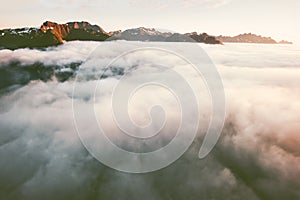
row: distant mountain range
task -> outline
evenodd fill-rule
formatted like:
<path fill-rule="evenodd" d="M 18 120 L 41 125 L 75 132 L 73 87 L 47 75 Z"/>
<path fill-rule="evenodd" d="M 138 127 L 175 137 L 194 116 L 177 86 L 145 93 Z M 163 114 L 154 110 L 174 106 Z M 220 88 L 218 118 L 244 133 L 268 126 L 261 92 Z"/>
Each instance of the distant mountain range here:
<path fill-rule="evenodd" d="M 279 42 L 277 42 L 273 39 L 270 37 L 265 37 L 258 35 L 257 35 L 250 33 L 244 33 L 246 34 L 241 34 L 233 37 L 227 36 L 218 36 L 215 38 L 221 41 L 227 43 L 225 42 L 232 43 L 256 43 L 273 44 L 292 44 L 292 42 L 290 42 L 283 40 Z"/>
<path fill-rule="evenodd" d="M 221 44 L 225 42 L 260 43 L 276 44 L 276 41 L 269 37 L 264 37 L 249 33 L 250 34 L 244 34 L 232 37 L 226 36 L 212 36 L 205 33 L 198 34 L 197 32 L 188 33 L 184 34 L 167 32 L 161 32 L 157 30 L 142 27 L 138 28 L 130 29 L 124 31 L 118 30 L 120 31 L 107 32 L 97 25 L 92 25 L 87 22 L 71 22 L 64 24 L 58 24 L 54 22 L 47 21 L 42 24 L 40 28 L 29 28 L 7 29 L 0 30 L 0 47 L 3 48 L 13 49 L 24 48 L 34 48 L 54 46 L 61 44 L 65 41 L 79 40 L 100 41 L 122 40 L 135 41 L 150 41 L 173 42 L 196 42 L 210 44 Z M 280 43 L 290 44 L 290 42 L 282 41 Z"/>
<path fill-rule="evenodd" d="M 110 32 L 111 36 L 108 40 L 118 40 L 123 39 L 121 40 L 136 41 L 151 41 L 172 42 L 195 42 L 211 44 L 222 44 L 222 42 L 218 40 L 213 36 L 209 36 L 207 33 L 197 34 L 196 32 L 183 34 L 177 33 L 165 32 L 161 32 L 152 28 L 153 29 L 141 27 L 140 28 L 130 29 L 124 31 L 120 31 Z"/>

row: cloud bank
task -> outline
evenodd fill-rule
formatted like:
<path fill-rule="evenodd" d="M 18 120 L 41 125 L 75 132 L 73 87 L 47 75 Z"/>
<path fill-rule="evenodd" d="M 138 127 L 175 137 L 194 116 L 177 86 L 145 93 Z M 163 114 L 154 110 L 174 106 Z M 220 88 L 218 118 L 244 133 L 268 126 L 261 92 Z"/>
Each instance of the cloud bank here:
<path fill-rule="evenodd" d="M 221 47 L 201 44 L 217 67 L 223 79 L 227 103 L 227 113 L 224 131 L 215 149 L 203 161 L 197 158 L 203 131 L 208 122 L 209 114 L 209 104 L 204 97 L 202 102 L 201 119 L 204 125 L 200 131 L 199 136 L 188 151 L 177 161 L 167 168 L 151 173 L 139 175 L 120 173 L 101 164 L 90 155 L 80 141 L 74 127 L 71 104 L 74 76 L 64 81 L 59 81 L 54 77 L 48 80 L 33 79 L 17 89 L 1 93 L 0 106 L 0 186 L 0 199 L 142 199 L 223 199 L 228 196 L 232 199 L 299 199 L 300 153 L 299 143 L 300 123 L 300 92 L 300 72 L 298 47 L 290 46 L 227 44 Z M 90 54 L 99 43 L 91 42 L 72 42 L 42 51 L 26 49 L 14 51 L 0 50 L 1 68 L 9 66 L 13 61 L 18 63 L 16 69 L 36 63 L 41 63 L 46 67 L 58 66 L 62 68 L 67 64 L 83 62 L 88 58 L 94 58 Z M 116 57 L 120 48 L 126 48 L 126 45 L 137 45 L 140 43 L 120 41 L 102 44 L 103 56 L 90 60 L 81 67 L 87 76 L 78 83 L 79 91 L 74 101 L 83 106 L 94 102 L 88 95 L 96 79 L 92 71 L 101 69 L 101 60 Z M 156 100 L 162 100 L 171 108 L 177 105 L 175 101 L 169 101 L 169 94 L 154 88 L 150 88 L 137 96 L 131 108 L 133 119 L 142 124 L 147 122 L 148 118 L 139 112 Z M 102 82 L 101 92 L 98 93 L 99 104 L 105 105 L 108 100 L 108 93 L 121 76 L 113 70 Z M 160 57 L 150 52 L 141 55 L 128 57 L 129 63 L 139 63 L 138 68 L 154 57 L 165 60 L 170 66 L 180 68 L 181 63 L 164 55 Z M 115 67 L 120 70 L 130 71 L 128 64 L 120 61 Z M 111 126 L 111 136 L 117 141 L 119 139 L 117 131 Z M 195 81 L 189 71 L 185 70 L 185 74 L 191 81 Z M 155 73 L 145 66 L 145 71 L 150 75 Z M 176 126 L 176 118 L 169 117 L 170 121 Z M 202 86 L 197 91 L 202 94 Z M 83 111 L 82 120 L 86 119 Z M 88 129 L 90 121 L 86 121 Z"/>

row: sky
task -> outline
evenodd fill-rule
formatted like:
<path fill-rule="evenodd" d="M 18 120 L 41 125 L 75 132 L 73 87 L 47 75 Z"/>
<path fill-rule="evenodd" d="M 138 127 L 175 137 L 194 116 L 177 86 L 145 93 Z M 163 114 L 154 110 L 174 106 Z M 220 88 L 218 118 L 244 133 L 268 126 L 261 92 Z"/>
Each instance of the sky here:
<path fill-rule="evenodd" d="M 64 23 L 71 21 L 86 21 L 101 26 L 104 30 L 109 31 L 139 27 L 159 28 L 183 33 L 195 31 L 200 32 L 206 32 L 212 35 L 235 35 L 249 32 L 265 36 L 269 36 L 277 40 L 289 40 L 295 43 L 300 43 L 300 28 L 299 24 L 300 20 L 300 0 L 195 0 L 94 0 L 26 0 L 22 1 L 16 0 L 1 2 L 0 15 L 0 28 L 21 27 L 27 26 L 34 27 L 40 26 L 46 20 Z"/>

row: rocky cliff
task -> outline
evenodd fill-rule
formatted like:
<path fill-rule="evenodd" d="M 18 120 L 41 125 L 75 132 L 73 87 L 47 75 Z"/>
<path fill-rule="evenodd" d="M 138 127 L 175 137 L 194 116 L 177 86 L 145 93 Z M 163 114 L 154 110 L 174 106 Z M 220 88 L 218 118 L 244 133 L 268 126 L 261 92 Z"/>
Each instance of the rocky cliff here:
<path fill-rule="evenodd" d="M 96 25 L 92 25 L 87 22 L 71 22 L 64 24 L 59 24 L 47 21 L 42 24 L 40 28 L 28 28 L 12 29 L 8 29 L 0 30 L 0 46 L 3 48 L 13 49 L 29 47 L 27 48 L 33 48 L 53 46 L 61 44 L 65 41 L 80 40 L 84 40 L 103 41 L 110 37 L 111 35 L 107 33 L 100 27 Z"/>

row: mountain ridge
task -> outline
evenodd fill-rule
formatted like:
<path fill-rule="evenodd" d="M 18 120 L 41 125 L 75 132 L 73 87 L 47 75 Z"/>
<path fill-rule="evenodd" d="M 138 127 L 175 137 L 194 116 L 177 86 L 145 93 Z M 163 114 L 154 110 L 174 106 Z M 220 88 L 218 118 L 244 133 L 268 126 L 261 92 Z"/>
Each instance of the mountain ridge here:
<path fill-rule="evenodd" d="M 226 43 L 226 42 L 231 43 L 255 43 L 272 44 L 292 44 L 292 42 L 290 42 L 283 40 L 279 42 L 278 42 L 270 37 L 266 37 L 259 35 L 258 35 L 251 33 L 243 33 L 245 34 L 241 34 L 234 36 L 222 36 L 222 35 L 215 37 L 219 40 Z"/>
<path fill-rule="evenodd" d="M 104 29 L 97 25 L 93 25 L 85 21 L 78 22 L 78 21 L 61 24 L 49 21 L 45 21 L 39 28 L 27 28 L 5 29 L 0 30 L 0 48 L 14 49 L 23 48 L 42 48 L 52 46 L 56 46 L 62 44 L 66 41 L 81 40 L 88 41 L 106 41 L 117 40 L 140 41 L 178 42 L 193 42 L 211 44 L 223 44 L 223 42 L 235 42 L 258 43 L 277 44 L 278 42 L 269 37 L 264 37 L 249 33 L 231 37 L 229 36 L 213 36 L 206 33 L 200 33 L 194 32 L 182 34 L 180 33 L 162 32 L 152 28 L 139 27 L 137 28 L 128 29 L 124 31 L 119 30 L 115 31 L 107 32 Z M 290 42 L 283 40 L 279 44 L 292 44 Z"/>

